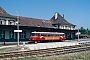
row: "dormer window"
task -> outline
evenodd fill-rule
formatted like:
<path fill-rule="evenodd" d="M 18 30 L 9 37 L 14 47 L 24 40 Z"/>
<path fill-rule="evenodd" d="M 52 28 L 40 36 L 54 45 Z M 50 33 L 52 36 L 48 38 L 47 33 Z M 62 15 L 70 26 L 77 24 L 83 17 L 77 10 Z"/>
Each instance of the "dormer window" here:
<path fill-rule="evenodd" d="M 4 25 L 5 24 L 5 20 L 0 20 L 0 24 Z"/>
<path fill-rule="evenodd" d="M 50 26 L 50 23 L 46 22 L 41 22 L 45 25 L 43 26 Z"/>
<path fill-rule="evenodd" d="M 53 26 L 56 28 L 57 30 L 59 28 L 57 24 Z"/>

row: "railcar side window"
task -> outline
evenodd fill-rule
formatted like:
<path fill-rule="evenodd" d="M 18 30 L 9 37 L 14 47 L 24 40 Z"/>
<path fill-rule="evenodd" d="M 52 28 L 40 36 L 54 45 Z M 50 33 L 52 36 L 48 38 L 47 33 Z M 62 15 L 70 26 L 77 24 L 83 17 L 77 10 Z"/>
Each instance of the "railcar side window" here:
<path fill-rule="evenodd" d="M 62 34 L 58 35 L 61 36 L 62 36 Z"/>
<path fill-rule="evenodd" d="M 47 36 L 47 34 L 44 34 L 44 36 Z"/>
<path fill-rule="evenodd" d="M 54 34 L 52 34 L 52 36 L 57 36 Z"/>
<path fill-rule="evenodd" d="M 59 36 L 57 33 L 55 36 Z"/>
<path fill-rule="evenodd" d="M 41 36 L 44 36 L 44 34 L 41 34 Z"/>
<path fill-rule="evenodd" d="M 41 36 L 47 36 L 47 34 L 41 34 Z"/>
<path fill-rule="evenodd" d="M 52 36 L 52 34 L 48 34 L 48 36 Z"/>
<path fill-rule="evenodd" d="M 37 33 L 36 36 L 40 36 L 40 33 Z"/>
<path fill-rule="evenodd" d="M 32 32 L 31 36 L 35 36 L 37 34 L 33 33 Z"/>

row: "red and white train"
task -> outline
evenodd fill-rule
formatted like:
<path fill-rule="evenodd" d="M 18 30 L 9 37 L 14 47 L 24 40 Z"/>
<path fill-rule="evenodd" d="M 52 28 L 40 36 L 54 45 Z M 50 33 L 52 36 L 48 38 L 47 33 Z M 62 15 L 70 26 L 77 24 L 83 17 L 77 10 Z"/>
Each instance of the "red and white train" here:
<path fill-rule="evenodd" d="M 52 41 L 59 40 L 57 41 L 61 40 L 59 41 L 65 41 L 66 39 L 65 34 L 64 33 L 52 32 L 32 32 L 30 37 L 29 40 L 34 41 L 37 43 L 37 41 Z"/>

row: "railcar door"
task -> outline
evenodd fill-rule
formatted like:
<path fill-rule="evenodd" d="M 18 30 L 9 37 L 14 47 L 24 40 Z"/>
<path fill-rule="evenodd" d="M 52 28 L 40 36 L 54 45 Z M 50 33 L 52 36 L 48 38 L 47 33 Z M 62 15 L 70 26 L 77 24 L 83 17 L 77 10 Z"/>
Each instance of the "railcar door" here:
<path fill-rule="evenodd" d="M 53 38 L 52 34 L 49 33 L 49 35 L 48 33 L 45 39 L 46 40 L 53 40 Z"/>
<path fill-rule="evenodd" d="M 52 37 L 54 37 L 54 40 L 59 40 L 59 34 L 53 34 L 56 35 Z"/>

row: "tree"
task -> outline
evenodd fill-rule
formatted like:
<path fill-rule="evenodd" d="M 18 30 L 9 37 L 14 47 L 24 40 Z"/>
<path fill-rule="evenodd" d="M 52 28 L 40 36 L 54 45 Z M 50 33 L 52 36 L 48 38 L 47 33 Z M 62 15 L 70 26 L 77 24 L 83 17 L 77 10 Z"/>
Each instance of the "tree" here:
<path fill-rule="evenodd" d="M 90 31 L 87 27 L 88 34 L 90 35 Z"/>
<path fill-rule="evenodd" d="M 89 31 L 88 28 L 86 29 L 82 27 L 80 29 L 81 34 L 88 34 Z"/>

